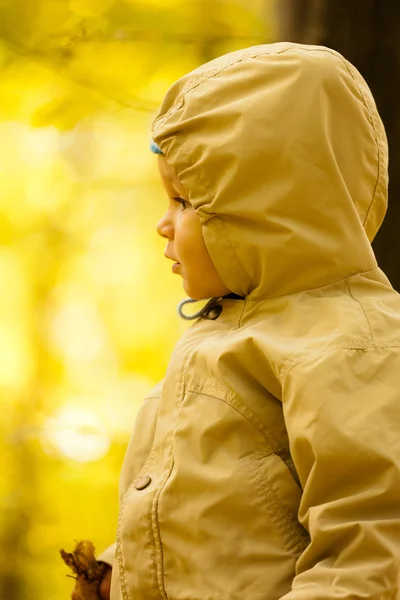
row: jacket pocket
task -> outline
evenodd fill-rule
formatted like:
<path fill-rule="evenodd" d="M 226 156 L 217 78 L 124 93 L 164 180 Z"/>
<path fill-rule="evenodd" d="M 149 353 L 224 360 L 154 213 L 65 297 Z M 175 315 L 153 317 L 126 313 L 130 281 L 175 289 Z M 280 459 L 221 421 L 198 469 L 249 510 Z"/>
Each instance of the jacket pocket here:
<path fill-rule="evenodd" d="M 309 535 L 305 528 L 301 525 L 298 519 L 298 511 L 302 493 L 300 488 L 284 461 L 274 452 L 266 454 L 257 454 L 245 457 L 243 460 L 247 463 L 248 473 L 258 494 L 262 496 L 266 512 L 279 529 L 286 546 L 289 551 L 296 554 L 302 552 L 309 542 Z"/>

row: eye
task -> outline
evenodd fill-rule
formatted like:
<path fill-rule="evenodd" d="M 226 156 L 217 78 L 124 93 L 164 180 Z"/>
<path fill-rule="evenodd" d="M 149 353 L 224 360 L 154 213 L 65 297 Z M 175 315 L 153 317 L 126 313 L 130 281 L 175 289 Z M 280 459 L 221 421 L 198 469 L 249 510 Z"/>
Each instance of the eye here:
<path fill-rule="evenodd" d="M 183 207 L 182 210 L 183 210 L 189 206 L 189 202 L 183 198 L 179 197 L 174 197 L 173 200 L 179 203 Z"/>

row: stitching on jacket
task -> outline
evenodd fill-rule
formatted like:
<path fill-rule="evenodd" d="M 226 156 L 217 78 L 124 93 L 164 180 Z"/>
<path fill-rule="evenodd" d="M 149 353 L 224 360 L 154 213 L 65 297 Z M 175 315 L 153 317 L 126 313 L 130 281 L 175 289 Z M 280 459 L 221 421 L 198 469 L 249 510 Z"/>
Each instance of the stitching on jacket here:
<path fill-rule="evenodd" d="M 155 442 L 155 438 L 153 438 L 152 445 L 148 455 L 138 473 L 129 486 L 122 498 L 121 505 L 119 512 L 117 526 L 117 539 L 116 552 L 118 561 L 121 591 L 124 600 L 130 600 L 128 596 L 126 578 L 124 561 L 122 549 L 122 537 L 121 533 L 122 527 L 122 521 L 125 511 L 125 506 L 134 488 L 135 483 L 143 472 L 145 472 L 153 462 L 155 455 L 155 450 L 154 446 Z M 160 399 L 161 396 L 153 394 L 146 397 L 143 402 L 144 404 L 147 400 L 154 399 Z M 157 416 L 158 414 L 158 408 L 157 410 Z"/>
<path fill-rule="evenodd" d="M 238 319 L 237 326 L 235 327 L 236 331 L 238 329 L 242 326 L 242 321 L 246 307 L 247 303 L 247 299 L 245 297 L 242 309 L 240 312 Z"/>
<path fill-rule="evenodd" d="M 370 339 L 374 347 L 376 348 L 376 342 L 373 335 L 372 327 L 365 310 L 363 305 L 360 300 L 357 299 L 354 295 L 352 291 L 349 279 L 348 279 L 346 283 L 347 283 L 348 292 L 355 302 L 357 302 L 361 309 L 364 315 L 366 321 L 368 325 L 370 335 Z"/>
<path fill-rule="evenodd" d="M 264 301 L 273 300 L 284 297 L 288 297 L 296 295 L 302 293 L 315 291 L 324 289 L 342 282 L 349 278 L 354 277 L 359 275 L 363 275 L 377 271 L 380 268 L 376 265 L 372 269 L 370 268 L 364 271 L 357 271 L 353 273 L 344 276 L 337 280 L 332 281 L 322 286 L 318 286 L 310 288 L 306 288 L 296 291 L 288 293 L 283 295 L 273 296 L 269 296 L 253 300 L 252 298 L 246 298 L 246 301 L 250 303 L 250 302 L 257 303 Z M 381 284 L 390 289 L 393 287 L 383 283 Z"/>
<path fill-rule="evenodd" d="M 133 489 L 135 483 L 149 468 L 152 465 L 155 454 L 155 435 L 156 429 L 154 429 L 154 433 L 150 449 L 148 454 L 142 465 L 138 470 L 137 474 L 133 477 L 132 481 L 125 492 L 122 498 L 122 505 L 124 505 L 128 496 L 130 495 Z M 155 396 L 147 396 L 144 400 L 142 405 L 151 399 L 161 399 L 161 395 Z M 155 419 L 157 422 L 160 407 L 158 403 Z"/>
<path fill-rule="evenodd" d="M 172 449 L 171 445 L 166 473 L 160 483 L 159 488 L 153 499 L 151 506 L 151 516 L 152 528 L 151 528 L 154 544 L 154 554 L 156 569 L 157 580 L 160 593 L 167 600 L 169 599 L 165 589 L 163 574 L 163 550 L 161 540 L 161 534 L 158 519 L 158 510 L 159 498 L 163 489 L 171 474 L 174 464 Z M 159 560 L 157 559 L 156 550 L 159 552 Z"/>
<path fill-rule="evenodd" d="M 198 87 L 210 79 L 218 75 L 230 67 L 245 61 L 265 55 L 266 56 L 280 54 L 291 48 L 288 47 L 278 52 L 271 53 L 263 51 L 250 55 L 243 56 L 242 58 L 233 60 L 223 67 L 217 67 L 212 71 L 206 75 L 206 74 L 195 84 L 182 91 L 182 98 L 177 106 L 173 105 L 162 118 L 161 117 L 153 123 L 152 132 L 158 127 L 164 125 L 165 121 L 176 112 L 182 108 L 186 101 L 186 96 Z"/>
<path fill-rule="evenodd" d="M 284 361 L 278 370 L 278 374 L 280 377 L 285 376 L 290 369 L 299 364 L 313 358 L 316 358 L 325 356 L 334 350 L 358 350 L 364 352 L 373 349 L 378 349 L 395 348 L 400 347 L 400 342 L 384 341 L 380 344 L 372 345 L 370 338 L 362 338 L 360 339 L 354 339 L 341 343 L 332 344 L 324 348 L 320 348 L 301 355 L 302 356 L 297 355 Z"/>
<path fill-rule="evenodd" d="M 161 594 L 165 600 L 169 600 L 169 598 L 165 588 L 163 568 L 164 563 L 163 550 L 161 539 L 161 532 L 158 520 L 158 508 L 160 496 L 165 486 L 171 475 L 174 466 L 173 443 L 174 432 L 171 432 L 171 442 L 168 460 L 164 476 L 160 483 L 159 488 L 154 497 L 151 507 L 151 514 L 152 530 L 154 545 L 154 554 L 158 586 Z M 190 353 L 182 369 L 182 372 L 180 380 L 180 385 L 183 398 L 185 391 L 185 377 L 187 366 L 191 355 Z M 157 549 L 159 554 L 159 558 L 157 561 L 156 553 Z"/>
<path fill-rule="evenodd" d="M 129 600 L 127 590 L 125 574 L 125 570 L 122 550 L 121 545 L 121 535 L 122 517 L 121 510 L 118 518 L 117 535 L 117 540 L 116 551 L 118 563 L 120 579 L 120 586 L 122 594 L 124 600 Z"/>
<path fill-rule="evenodd" d="M 177 106 L 173 105 L 163 116 L 155 120 L 152 127 L 152 131 L 154 131 L 156 127 L 163 125 L 167 118 L 179 110 L 185 103 L 187 95 L 201 85 L 210 79 L 219 75 L 227 69 L 234 65 L 238 64 L 245 61 L 264 56 L 274 56 L 282 54 L 286 52 L 294 51 L 315 52 L 324 52 L 329 54 L 342 61 L 346 60 L 339 54 L 327 48 L 319 47 L 305 48 L 292 44 L 274 52 L 269 52 L 264 50 L 248 55 L 243 56 L 238 59 L 234 59 L 230 62 L 222 67 L 217 67 L 208 74 L 204 74 L 203 78 L 198 81 L 193 85 L 183 89 L 182 92 L 182 98 Z M 351 72 L 350 74 L 354 80 L 354 76 Z M 370 116 L 370 114 L 367 106 L 366 107 Z M 348 71 L 348 68 L 346 64 L 345 65 Z"/>
<path fill-rule="evenodd" d="M 377 171 L 376 180 L 372 196 L 371 201 L 367 209 L 363 223 L 364 227 L 367 221 L 370 211 L 374 203 L 376 193 L 380 179 L 381 154 L 379 141 L 377 132 L 375 126 L 374 120 L 361 88 L 349 64 L 346 60 L 342 59 L 342 61 L 347 69 L 350 75 L 353 79 L 359 91 L 361 98 L 368 113 L 376 146 L 377 152 Z"/>
<path fill-rule="evenodd" d="M 155 560 L 157 579 L 159 590 L 165 600 L 169 600 L 168 595 L 165 588 L 163 568 L 164 563 L 162 543 L 161 540 L 161 532 L 158 520 L 158 506 L 160 496 L 165 486 L 171 475 L 174 465 L 173 444 L 174 430 L 171 434 L 171 443 L 169 453 L 168 462 L 166 466 L 165 474 L 160 483 L 159 488 L 155 495 L 151 505 L 152 531 L 155 551 L 157 550 L 159 554 L 158 559 L 154 553 Z M 193 352 L 191 352 L 183 366 L 180 381 L 181 395 L 177 394 L 179 399 L 180 395 L 183 398 L 186 392 L 185 387 L 185 378 L 188 364 Z M 180 403 L 178 400 L 176 409 Z"/>
<path fill-rule="evenodd" d="M 247 461 L 256 486 L 261 495 L 267 495 L 267 500 L 265 507 L 269 513 L 273 522 L 275 522 L 281 531 L 286 548 L 297 556 L 309 542 L 309 537 L 307 533 L 294 515 L 290 514 L 279 497 L 266 471 L 259 466 L 256 461 L 267 457 L 263 456 L 258 456 L 256 460 L 247 458 Z M 267 456 L 276 455 L 273 453 Z M 282 459 L 277 456 L 278 460 Z"/>
<path fill-rule="evenodd" d="M 236 261 L 239 266 L 242 273 L 242 276 L 244 280 L 248 280 L 249 279 L 248 274 L 241 261 L 235 249 L 235 247 L 231 240 L 227 230 L 227 226 L 224 220 L 220 218 L 219 220 L 218 218 L 219 223 L 223 226 L 225 233 L 225 238 L 227 241 L 231 249 L 231 251 L 236 260 Z"/>
<path fill-rule="evenodd" d="M 364 220 L 363 225 L 366 223 L 369 213 L 374 201 L 376 192 L 380 178 L 380 168 L 381 158 L 380 147 L 377 132 L 376 132 L 374 120 L 367 102 L 355 74 L 352 69 L 352 65 L 345 59 L 341 55 L 326 48 L 319 51 L 328 53 L 334 56 L 342 62 L 355 84 L 358 90 L 365 108 L 366 108 L 371 126 L 377 150 L 377 174 L 371 201 L 366 213 Z"/>
<path fill-rule="evenodd" d="M 248 408 L 241 405 L 233 398 L 228 396 L 222 392 L 218 396 L 214 392 L 218 392 L 217 388 L 213 388 L 207 391 L 207 386 L 198 385 L 198 386 L 193 385 L 191 388 L 186 390 L 186 393 L 202 394 L 225 403 L 247 420 L 252 427 L 256 429 L 267 442 L 271 451 L 278 454 L 284 451 L 279 442 L 271 431 L 265 427 L 265 426 Z"/>
<path fill-rule="evenodd" d="M 125 512 L 125 508 L 127 501 L 131 494 L 134 488 L 135 481 L 137 481 L 138 475 L 132 482 L 125 493 L 123 497 L 118 517 L 117 532 L 117 554 L 120 579 L 120 584 L 123 597 L 124 600 L 130 600 L 128 595 L 126 579 L 124 559 L 122 549 L 122 520 Z M 140 472 L 142 472 L 149 467 L 154 457 L 154 448 L 152 447 L 149 454 Z M 154 439 L 153 444 L 154 446 Z"/>
<path fill-rule="evenodd" d="M 178 106 L 172 106 L 163 117 L 161 117 L 153 123 L 152 132 L 157 126 L 162 126 L 167 118 L 179 110 L 185 103 L 187 94 L 191 92 L 198 87 L 211 78 L 218 75 L 233 65 L 261 56 L 277 55 L 294 48 L 290 46 L 288 46 L 276 52 L 267 52 L 263 51 L 257 52 L 251 55 L 246 55 L 239 59 L 234 59 L 226 65 L 222 67 L 217 67 L 210 73 L 204 74 L 203 78 L 198 81 L 193 85 L 182 91 L 183 96 Z"/>
<path fill-rule="evenodd" d="M 202 384 L 197 386 L 193 385 L 185 391 L 188 393 L 199 393 L 220 401 L 224 402 L 237 412 L 253 426 L 268 443 L 272 453 L 276 454 L 284 463 L 288 469 L 297 485 L 302 490 L 301 483 L 293 462 L 289 449 L 281 445 L 279 440 L 265 425 L 264 423 L 245 406 L 241 405 L 234 397 L 228 397 L 226 391 L 207 384 Z M 247 410 L 248 415 L 245 414 Z"/>
<path fill-rule="evenodd" d="M 289 361 L 283 364 L 279 371 L 280 383 L 283 384 L 283 381 L 290 371 L 296 366 L 314 358 L 327 356 L 328 353 L 333 350 L 351 350 L 365 352 L 372 350 L 381 350 L 393 348 L 400 348 L 400 342 L 384 342 L 375 346 L 368 345 L 364 346 L 344 345 L 333 345 L 328 348 L 328 352 L 320 350 L 312 352 L 304 356 L 299 360 L 291 362 Z"/>

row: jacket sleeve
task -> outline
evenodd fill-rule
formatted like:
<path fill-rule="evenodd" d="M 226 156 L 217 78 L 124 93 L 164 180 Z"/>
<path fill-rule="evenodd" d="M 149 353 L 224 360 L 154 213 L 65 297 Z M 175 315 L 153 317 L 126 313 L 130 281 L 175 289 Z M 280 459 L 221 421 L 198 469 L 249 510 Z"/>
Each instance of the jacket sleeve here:
<path fill-rule="evenodd" d="M 112 567 L 115 555 L 116 549 L 116 543 L 114 543 L 107 548 L 97 557 L 97 561 L 106 563 L 107 564 Z"/>
<path fill-rule="evenodd" d="M 310 535 L 310 543 L 297 561 L 292 590 L 280 600 L 310 600 L 349 599 L 400 600 L 400 365 L 399 348 L 378 348 L 360 349 L 334 349 L 330 354 L 307 359 L 289 369 L 283 381 L 283 407 L 292 456 L 303 488 L 303 493 L 299 511 L 299 519 Z"/>

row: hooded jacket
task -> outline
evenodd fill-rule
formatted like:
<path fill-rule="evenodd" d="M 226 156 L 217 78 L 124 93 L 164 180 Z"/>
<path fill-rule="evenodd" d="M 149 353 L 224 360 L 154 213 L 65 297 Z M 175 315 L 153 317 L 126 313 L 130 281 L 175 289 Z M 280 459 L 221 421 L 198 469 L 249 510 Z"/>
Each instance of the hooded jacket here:
<path fill-rule="evenodd" d="M 282 43 L 246 48 L 215 59 L 178 80 L 167 93 L 152 129 L 153 137 L 180 178 L 201 221 L 205 243 L 222 280 L 236 296 L 220 298 L 192 324 L 176 344 L 164 378 L 143 402 L 127 452 L 120 479 L 121 502 L 110 600 L 356 600 L 400 600 L 400 298 L 377 264 L 371 245 L 387 207 L 387 141 L 370 89 L 355 68 L 336 52 L 326 47 Z"/>

